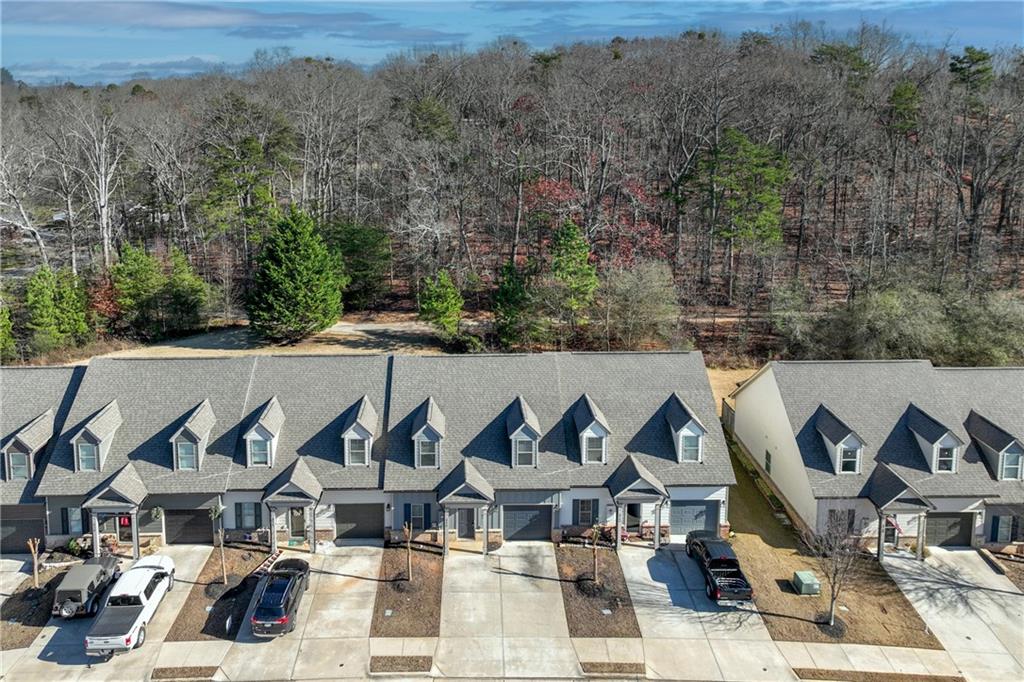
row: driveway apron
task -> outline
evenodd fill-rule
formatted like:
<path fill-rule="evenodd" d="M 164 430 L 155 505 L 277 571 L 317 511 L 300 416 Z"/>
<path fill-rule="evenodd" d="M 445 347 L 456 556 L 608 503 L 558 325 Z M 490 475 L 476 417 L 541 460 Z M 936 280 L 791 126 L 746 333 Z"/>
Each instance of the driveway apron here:
<path fill-rule="evenodd" d="M 888 556 L 882 564 L 948 652 L 963 675 L 969 680 L 1024 679 L 1024 596 L 1005 576 L 997 575 L 976 551 L 929 548 L 930 557 L 923 561 L 900 555 Z"/>

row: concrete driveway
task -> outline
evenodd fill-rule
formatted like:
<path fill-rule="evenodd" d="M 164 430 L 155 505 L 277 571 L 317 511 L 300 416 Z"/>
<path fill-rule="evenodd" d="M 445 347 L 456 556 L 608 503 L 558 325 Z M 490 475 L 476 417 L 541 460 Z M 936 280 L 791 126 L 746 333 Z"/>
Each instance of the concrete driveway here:
<path fill-rule="evenodd" d="M 106 661 L 87 658 L 84 653 L 83 641 L 93 621 L 89 618 L 79 618 L 68 621 L 51 619 L 33 643 L 12 662 L 4 677 L 5 681 L 72 680 L 117 680 L 146 679 L 158 656 L 164 639 L 208 557 L 213 547 L 197 545 L 175 545 L 162 548 L 159 553 L 174 559 L 176 581 L 174 589 L 166 595 L 155 616 L 147 628 L 147 640 L 142 648 Z"/>
<path fill-rule="evenodd" d="M 976 551 L 930 548 L 930 557 L 922 562 L 908 556 L 887 557 L 883 565 L 948 652 L 964 676 L 971 680 L 1024 679 L 1024 596 L 1006 577 L 995 573 Z"/>
<path fill-rule="evenodd" d="M 553 545 L 545 542 L 507 543 L 499 550 L 486 557 L 473 553 L 451 552 L 445 560 L 440 636 L 435 653 L 435 673 L 451 677 L 528 678 L 577 677 L 582 675 L 567 625 Z"/>
<path fill-rule="evenodd" d="M 752 605 L 732 607 L 720 606 L 706 597 L 703 579 L 695 563 L 680 550 L 665 548 L 656 553 L 644 548 L 624 547 L 618 554 L 641 632 L 648 677 L 659 678 L 714 680 L 795 680 L 791 669 L 771 638 L 760 616 Z"/>
<path fill-rule="evenodd" d="M 250 618 L 256 602 L 251 604 L 238 635 L 221 662 L 222 673 L 230 680 L 263 680 L 365 678 L 369 676 L 370 641 L 369 635 L 383 549 L 377 546 L 332 547 L 317 555 L 284 552 L 311 562 L 311 578 L 309 590 L 303 598 L 296 619 L 296 629 L 290 634 L 273 639 L 258 639 L 251 634 Z"/>
<path fill-rule="evenodd" d="M 27 555 L 3 555 L 0 559 L 0 606 L 32 572 L 31 556 Z"/>

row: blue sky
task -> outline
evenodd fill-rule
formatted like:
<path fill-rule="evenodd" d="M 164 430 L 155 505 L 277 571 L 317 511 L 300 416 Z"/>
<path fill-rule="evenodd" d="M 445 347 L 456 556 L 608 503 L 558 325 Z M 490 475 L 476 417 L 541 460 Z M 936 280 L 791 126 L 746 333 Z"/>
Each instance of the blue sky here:
<path fill-rule="evenodd" d="M 592 0 L 585 2 L 565 0 L 483 0 L 458 2 L 449 0 L 334 2 L 177 2 L 158 0 L 115 2 L 92 0 L 5 0 L 0 7 L 0 61 L 19 79 L 37 83 L 71 79 L 81 83 L 120 81 L 143 76 L 156 77 L 200 72 L 223 63 L 230 67 L 245 63 L 258 48 L 290 47 L 297 55 L 330 56 L 368 66 L 395 52 L 423 46 L 461 46 L 471 50 L 502 36 L 516 36 L 538 50 L 581 40 L 607 40 L 615 36 L 673 35 L 690 28 L 717 28 L 734 35 L 746 30 L 765 30 L 794 19 L 822 22 L 837 32 L 856 27 L 862 20 L 878 23 L 925 43 L 994 47 L 1022 44 L 1024 33 L 1024 2 L 1018 0 L 691 0 L 664 1 Z"/>

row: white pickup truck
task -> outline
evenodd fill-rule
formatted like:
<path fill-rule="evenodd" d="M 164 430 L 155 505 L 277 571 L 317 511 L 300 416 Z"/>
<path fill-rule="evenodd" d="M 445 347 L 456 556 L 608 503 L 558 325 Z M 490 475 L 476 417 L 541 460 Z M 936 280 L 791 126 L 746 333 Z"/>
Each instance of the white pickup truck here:
<path fill-rule="evenodd" d="M 102 610 L 85 638 L 85 653 L 90 656 L 101 656 L 106 657 L 123 653 L 142 646 L 146 637 L 146 628 L 153 617 L 164 595 L 174 587 L 174 562 L 169 556 L 153 555 L 139 560 L 120 576 L 109 594 Z"/>

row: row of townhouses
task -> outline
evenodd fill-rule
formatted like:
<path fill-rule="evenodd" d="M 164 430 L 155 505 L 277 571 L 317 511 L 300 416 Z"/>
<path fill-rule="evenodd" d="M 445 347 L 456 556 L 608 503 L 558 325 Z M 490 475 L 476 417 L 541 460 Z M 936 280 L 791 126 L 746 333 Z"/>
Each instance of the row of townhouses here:
<path fill-rule="evenodd" d="M 920 553 L 925 545 L 952 546 L 1003 545 L 1024 540 L 1024 368 L 936 368 L 927 361 L 866 361 L 858 362 L 771 362 L 732 393 L 736 411 L 725 420 L 730 422 L 736 439 L 804 527 L 820 532 L 835 525 L 868 539 L 880 555 L 885 545 L 914 546 Z"/>
<path fill-rule="evenodd" d="M 75 538 L 98 543 L 111 537 L 138 553 L 141 544 L 156 538 L 165 543 L 212 543 L 217 533 L 314 550 L 318 541 L 394 538 L 408 525 L 420 541 L 473 542 L 557 539 L 599 524 L 618 527 L 615 538 L 634 536 L 657 543 L 700 529 L 728 533 L 728 487 L 736 482 L 700 352 L 686 353 L 545 353 L 532 355 L 251 357 L 216 359 L 95 359 L 83 368 L 0 368 L 0 448 L 3 454 L 0 519 L 3 552 L 23 552 L 28 537 L 44 537 L 51 547 Z M 838 526 L 875 546 L 962 546 L 1024 542 L 1024 369 L 945 369 L 923 361 L 770 362 L 734 392 L 724 419 L 736 440 L 803 528 L 819 531 Z"/>
<path fill-rule="evenodd" d="M 555 353 L 477 356 L 266 356 L 210 359 L 94 359 L 85 367 L 0 369 L 3 552 L 23 552 L 27 538 L 43 536 L 51 547 L 75 538 L 98 544 L 112 537 L 138 555 L 141 543 L 213 543 L 217 533 L 316 550 L 316 541 L 389 538 L 408 524 L 418 537 L 444 544 L 455 541 L 500 537 L 505 541 L 549 539 L 597 524 L 619 524 L 620 532 L 659 540 L 698 529 L 728 532 L 728 489 L 735 481 L 701 354 L 695 353 Z"/>

